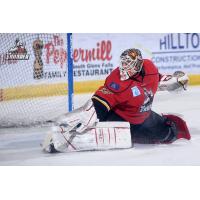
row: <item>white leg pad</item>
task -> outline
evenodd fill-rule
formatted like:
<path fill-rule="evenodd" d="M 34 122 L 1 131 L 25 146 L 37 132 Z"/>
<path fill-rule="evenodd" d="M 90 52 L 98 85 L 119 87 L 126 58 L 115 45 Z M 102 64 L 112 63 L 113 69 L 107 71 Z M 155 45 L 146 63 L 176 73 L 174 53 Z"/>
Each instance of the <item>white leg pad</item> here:
<path fill-rule="evenodd" d="M 60 135 L 57 137 L 53 136 L 53 140 L 61 140 L 59 141 L 54 141 L 56 149 L 61 152 L 81 151 L 90 150 L 99 150 L 118 149 L 131 148 L 132 146 L 130 130 L 130 124 L 127 122 L 98 122 L 96 126 L 85 131 L 81 134 L 77 133 L 78 132 L 73 131 L 69 133 L 63 133 L 59 132 L 55 133 Z M 72 135 L 75 135 L 72 140 Z M 60 146 L 58 145 L 61 144 Z"/>

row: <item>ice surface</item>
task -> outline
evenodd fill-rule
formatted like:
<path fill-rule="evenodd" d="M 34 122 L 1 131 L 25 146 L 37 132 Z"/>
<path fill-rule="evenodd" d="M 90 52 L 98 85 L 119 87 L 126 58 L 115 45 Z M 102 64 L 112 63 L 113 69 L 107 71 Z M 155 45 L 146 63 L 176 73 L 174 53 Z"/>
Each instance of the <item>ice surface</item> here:
<path fill-rule="evenodd" d="M 41 151 L 40 143 L 41 143 L 46 133 L 49 129 L 48 127 L 14 128 L 0 129 L 0 165 L 46 165 L 88 165 L 109 165 L 113 166 L 118 165 L 176 165 L 187 165 L 191 166 L 196 165 L 200 166 L 200 121 L 199 117 L 200 113 L 200 89 L 199 85 L 194 87 L 189 87 L 187 91 L 176 94 L 165 92 L 158 92 L 154 101 L 153 110 L 159 113 L 178 113 L 186 120 L 192 137 L 190 141 L 183 140 L 177 140 L 175 143 L 167 145 L 142 145 L 136 144 L 134 148 L 131 149 L 121 150 L 82 152 L 51 154 L 45 153 Z M 92 94 L 88 94 L 86 95 L 75 95 L 75 107 L 81 106 Z"/>

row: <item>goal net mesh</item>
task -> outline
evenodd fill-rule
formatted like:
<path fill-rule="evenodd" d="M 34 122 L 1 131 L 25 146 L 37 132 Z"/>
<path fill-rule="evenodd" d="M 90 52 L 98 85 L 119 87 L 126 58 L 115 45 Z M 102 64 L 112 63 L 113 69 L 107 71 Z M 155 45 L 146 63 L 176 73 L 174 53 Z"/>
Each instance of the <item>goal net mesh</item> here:
<path fill-rule="evenodd" d="M 17 34 L 13 33 L 11 34 L 5 33 L 0 35 L 0 126 L 3 127 L 41 124 L 52 120 L 68 111 L 68 105 L 67 70 L 67 41 L 66 34 L 25 34 L 19 33 Z"/>

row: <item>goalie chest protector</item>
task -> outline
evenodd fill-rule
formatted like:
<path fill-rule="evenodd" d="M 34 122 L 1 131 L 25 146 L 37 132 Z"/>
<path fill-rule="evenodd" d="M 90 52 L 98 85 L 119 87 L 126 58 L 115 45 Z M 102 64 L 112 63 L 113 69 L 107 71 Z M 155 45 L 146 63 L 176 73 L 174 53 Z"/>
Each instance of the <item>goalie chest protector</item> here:
<path fill-rule="evenodd" d="M 149 116 L 151 107 L 153 100 L 154 95 L 157 91 L 159 80 L 159 75 L 158 70 L 155 66 L 150 60 L 144 59 L 143 67 L 142 72 L 134 77 L 124 81 L 120 81 L 120 73 L 119 68 L 117 68 L 111 72 L 111 73 L 106 79 L 105 84 L 96 91 L 95 96 L 99 97 L 107 103 L 112 110 L 124 119 L 129 122 L 133 124 L 140 124 Z"/>

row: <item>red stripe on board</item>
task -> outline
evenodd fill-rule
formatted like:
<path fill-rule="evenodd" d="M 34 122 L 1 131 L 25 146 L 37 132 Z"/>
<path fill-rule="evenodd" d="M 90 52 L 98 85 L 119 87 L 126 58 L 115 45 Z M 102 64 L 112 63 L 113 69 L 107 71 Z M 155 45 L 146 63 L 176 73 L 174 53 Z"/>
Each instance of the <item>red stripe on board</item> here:
<path fill-rule="evenodd" d="M 110 129 L 108 128 L 109 141 L 109 145 L 110 143 Z"/>
<path fill-rule="evenodd" d="M 61 132 L 62 133 L 64 133 L 64 129 L 60 126 Z"/>
<path fill-rule="evenodd" d="M 98 146 L 98 141 L 96 129 L 94 129 L 95 131 L 96 143 Z"/>
<path fill-rule="evenodd" d="M 88 111 L 94 106 L 92 105 L 87 109 L 85 110 Z"/>
<path fill-rule="evenodd" d="M 88 126 L 88 125 L 92 118 L 95 113 L 95 111 L 94 111 L 88 122 L 86 126 Z"/>
<path fill-rule="evenodd" d="M 115 143 L 116 145 L 116 132 L 114 127 L 114 131 Z"/>
<path fill-rule="evenodd" d="M 61 133 L 65 139 L 68 144 L 75 150 L 76 150 L 75 146 L 74 145 L 73 146 L 71 142 L 67 140 L 63 133 Z"/>
<path fill-rule="evenodd" d="M 104 132 L 102 128 L 101 131 L 102 129 L 102 134 L 103 142 L 104 144 Z"/>

